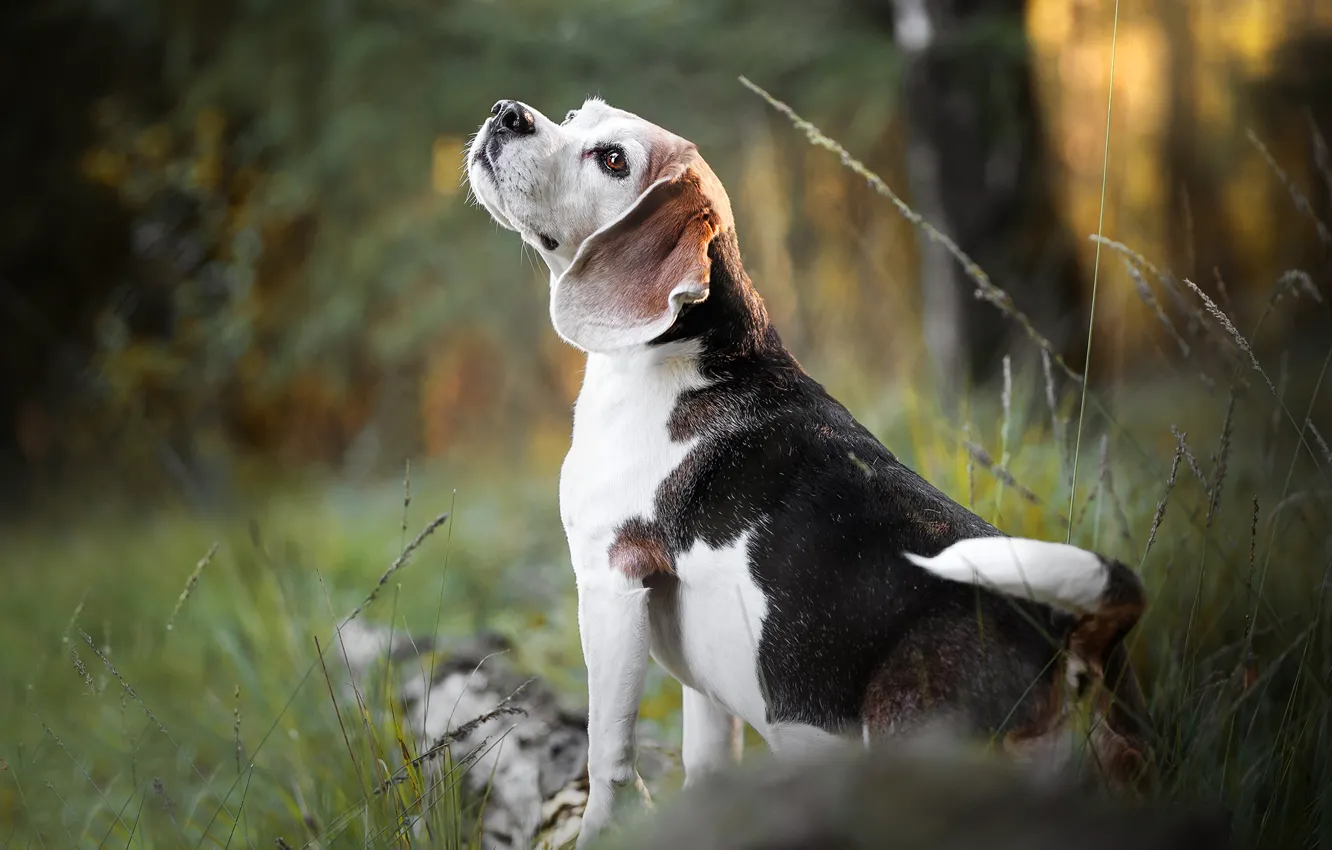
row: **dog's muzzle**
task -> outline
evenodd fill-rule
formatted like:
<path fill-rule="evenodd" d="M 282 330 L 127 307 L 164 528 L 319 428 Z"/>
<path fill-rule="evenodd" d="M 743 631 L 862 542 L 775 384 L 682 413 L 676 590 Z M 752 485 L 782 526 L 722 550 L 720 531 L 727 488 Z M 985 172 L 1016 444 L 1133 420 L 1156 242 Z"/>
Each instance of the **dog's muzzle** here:
<path fill-rule="evenodd" d="M 512 100 L 499 100 L 491 109 L 491 118 L 487 119 L 482 128 L 483 139 L 476 145 L 474 158 L 488 172 L 493 174 L 495 163 L 503 146 L 522 137 L 536 135 L 536 125 L 534 117 L 530 109 L 520 102 Z"/>

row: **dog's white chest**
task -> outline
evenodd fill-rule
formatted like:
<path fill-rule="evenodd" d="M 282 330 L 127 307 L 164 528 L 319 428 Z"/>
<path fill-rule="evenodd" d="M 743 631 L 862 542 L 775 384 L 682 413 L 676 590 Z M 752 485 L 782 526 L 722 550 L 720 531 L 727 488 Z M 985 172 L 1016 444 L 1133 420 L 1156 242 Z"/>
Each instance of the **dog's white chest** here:
<path fill-rule="evenodd" d="M 604 568 L 615 532 L 629 518 L 653 519 L 657 489 L 686 456 L 694 442 L 675 442 L 670 439 L 669 420 L 681 393 L 706 385 L 692 359 L 683 353 L 656 353 L 618 356 L 590 355 L 583 386 L 575 406 L 572 443 L 562 468 L 560 483 L 560 508 L 575 570 Z"/>
<path fill-rule="evenodd" d="M 681 393 L 706 386 L 687 350 L 634 356 L 590 356 L 582 390 L 576 404 L 572 444 L 563 465 L 560 482 L 560 507 L 573 565 L 581 580 L 610 569 L 609 550 L 619 529 L 628 519 L 658 521 L 655 502 L 659 489 L 695 446 L 695 440 L 672 441 L 668 424 Z M 762 731 L 764 727 L 764 707 L 757 676 L 757 643 L 766 609 L 764 597 L 750 576 L 748 566 L 749 533 L 715 550 L 701 540 L 675 558 L 676 580 L 668 589 L 654 589 L 649 598 L 652 655 L 677 679 L 714 699 Z"/>

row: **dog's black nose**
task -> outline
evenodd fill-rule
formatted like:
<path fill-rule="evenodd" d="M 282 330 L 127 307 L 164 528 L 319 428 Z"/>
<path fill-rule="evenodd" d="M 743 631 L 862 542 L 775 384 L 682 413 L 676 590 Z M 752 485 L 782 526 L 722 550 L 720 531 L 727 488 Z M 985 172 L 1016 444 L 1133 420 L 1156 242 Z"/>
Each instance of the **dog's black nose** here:
<path fill-rule="evenodd" d="M 492 107 L 491 114 L 495 116 L 499 127 L 519 135 L 529 135 L 534 133 L 536 128 L 534 119 L 530 110 L 520 103 L 513 100 L 500 100 Z"/>

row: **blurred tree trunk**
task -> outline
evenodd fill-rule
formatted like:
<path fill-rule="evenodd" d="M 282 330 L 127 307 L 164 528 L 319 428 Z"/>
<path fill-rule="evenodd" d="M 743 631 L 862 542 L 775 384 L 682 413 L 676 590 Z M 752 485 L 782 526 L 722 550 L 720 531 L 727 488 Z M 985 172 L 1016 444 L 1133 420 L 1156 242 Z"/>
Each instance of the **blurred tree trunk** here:
<path fill-rule="evenodd" d="M 1163 156 L 1169 189 L 1165 236 L 1171 267 L 1179 274 L 1192 280 L 1205 289 L 1215 289 L 1214 267 L 1228 282 L 1234 283 L 1237 270 L 1233 254 L 1233 243 L 1222 197 L 1217 188 L 1224 184 L 1209 166 L 1207 152 L 1199 148 L 1198 132 L 1199 122 L 1195 106 L 1196 68 L 1195 29 L 1188 4 L 1166 3 L 1160 6 L 1161 23 L 1169 46 L 1169 98 Z"/>
<path fill-rule="evenodd" d="M 1085 320 L 1079 314 L 1083 289 L 1073 241 L 1057 217 L 1050 179 L 1049 153 L 1044 140 L 1024 27 L 1025 0 L 892 0 L 894 37 L 906 60 L 905 108 L 911 128 L 908 154 L 914 207 L 983 268 L 1060 351 L 1069 346 Z M 921 233 L 921 279 L 926 345 L 942 383 L 955 395 L 968 379 L 980 382 L 992 377 L 1015 338 L 1013 323 L 990 304 L 973 298 L 976 287 L 956 259 Z M 1013 351 L 1020 359 L 1036 356 L 1035 348 L 1021 343 Z"/>

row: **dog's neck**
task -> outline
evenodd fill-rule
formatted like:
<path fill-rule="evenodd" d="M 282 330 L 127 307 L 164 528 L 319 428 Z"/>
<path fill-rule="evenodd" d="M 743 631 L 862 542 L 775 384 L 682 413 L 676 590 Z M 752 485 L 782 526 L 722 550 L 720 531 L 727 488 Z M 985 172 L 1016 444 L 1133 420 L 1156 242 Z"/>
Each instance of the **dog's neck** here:
<path fill-rule="evenodd" d="M 641 378 L 683 370 L 706 378 L 728 372 L 740 361 L 766 357 L 779 360 L 785 365 L 794 363 L 769 319 L 765 305 L 744 270 L 734 229 L 718 234 L 707 247 L 710 260 L 709 296 L 704 301 L 686 306 L 668 330 L 647 344 L 607 353 L 589 353 L 587 379 L 596 375 L 600 381 L 611 375 L 637 375 Z"/>
<path fill-rule="evenodd" d="M 731 229 L 716 236 L 707 248 L 711 264 L 708 296 L 704 301 L 686 306 L 670 329 L 649 344 L 649 348 L 675 348 L 676 343 L 692 342 L 703 359 L 720 364 L 733 359 L 756 356 L 774 347 L 782 349 L 763 302 L 743 268 L 735 231 Z"/>

